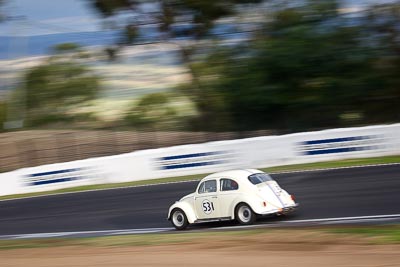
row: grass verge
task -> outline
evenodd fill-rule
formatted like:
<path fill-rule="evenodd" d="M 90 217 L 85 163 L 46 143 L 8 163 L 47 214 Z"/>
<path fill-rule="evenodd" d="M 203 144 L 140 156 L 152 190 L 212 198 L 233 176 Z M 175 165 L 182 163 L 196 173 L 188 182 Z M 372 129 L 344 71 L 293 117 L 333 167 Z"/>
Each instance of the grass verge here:
<path fill-rule="evenodd" d="M 5 250 L 31 248 L 41 248 L 73 246 L 94 247 L 116 247 L 145 246 L 166 245 L 186 243 L 208 244 L 214 242 L 219 243 L 229 241 L 225 244 L 231 244 L 243 242 L 256 242 L 258 238 L 264 242 L 278 243 L 283 242 L 288 244 L 300 242 L 297 240 L 300 236 L 303 243 L 333 243 L 331 242 L 340 243 L 356 239 L 367 245 L 386 244 L 400 244 L 400 225 L 387 225 L 385 226 L 377 226 L 341 227 L 295 228 L 281 229 L 275 228 L 263 228 L 247 230 L 239 230 L 200 232 L 166 233 L 112 236 L 102 237 L 80 238 L 57 238 L 37 239 L 15 240 L 0 240 L 0 250 Z M 345 239 L 343 239 L 345 233 Z"/>
<path fill-rule="evenodd" d="M 400 244 L 400 225 L 394 225 L 392 226 L 378 226 L 370 227 L 372 226 L 366 227 L 355 227 L 331 229 L 330 232 L 338 234 L 357 235 L 374 238 L 377 243 L 395 243 Z"/>
<path fill-rule="evenodd" d="M 203 178 L 206 174 L 197 175 L 174 177 L 149 180 L 137 181 L 122 183 L 103 184 L 82 186 L 62 189 L 58 190 L 33 193 L 12 195 L 4 196 L 0 196 L 0 200 L 14 199 L 26 197 L 42 196 L 51 194 L 64 193 L 81 192 L 91 190 L 96 190 L 118 188 L 132 186 L 138 186 L 156 184 L 174 182 L 178 182 L 196 180 Z M 357 166 L 374 165 L 396 163 L 400 163 L 400 156 L 389 156 L 385 157 L 367 158 L 352 159 L 337 161 L 333 161 L 313 163 L 306 164 L 288 165 L 265 168 L 261 170 L 271 173 L 308 170 L 347 167 Z"/>

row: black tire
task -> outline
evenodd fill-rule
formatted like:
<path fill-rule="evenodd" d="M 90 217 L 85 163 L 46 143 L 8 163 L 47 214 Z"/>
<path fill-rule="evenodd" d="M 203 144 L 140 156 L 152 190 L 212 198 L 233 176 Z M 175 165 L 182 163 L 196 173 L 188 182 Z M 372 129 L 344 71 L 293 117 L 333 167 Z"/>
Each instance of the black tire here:
<path fill-rule="evenodd" d="M 187 228 L 188 224 L 189 224 L 185 213 L 180 209 L 174 209 L 171 213 L 171 222 L 174 227 L 178 230 L 183 230 Z"/>
<path fill-rule="evenodd" d="M 249 205 L 245 204 L 246 203 L 242 203 L 238 205 L 235 210 L 235 219 L 242 225 L 249 225 L 253 224 L 256 219 L 256 215 L 252 210 Z"/>

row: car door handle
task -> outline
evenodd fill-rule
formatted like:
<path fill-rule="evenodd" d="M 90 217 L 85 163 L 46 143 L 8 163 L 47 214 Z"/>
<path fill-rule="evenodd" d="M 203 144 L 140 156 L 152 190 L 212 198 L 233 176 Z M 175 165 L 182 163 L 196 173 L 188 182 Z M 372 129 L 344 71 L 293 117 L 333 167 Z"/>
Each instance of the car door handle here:
<path fill-rule="evenodd" d="M 216 196 L 212 196 L 212 198 L 219 198 Z"/>

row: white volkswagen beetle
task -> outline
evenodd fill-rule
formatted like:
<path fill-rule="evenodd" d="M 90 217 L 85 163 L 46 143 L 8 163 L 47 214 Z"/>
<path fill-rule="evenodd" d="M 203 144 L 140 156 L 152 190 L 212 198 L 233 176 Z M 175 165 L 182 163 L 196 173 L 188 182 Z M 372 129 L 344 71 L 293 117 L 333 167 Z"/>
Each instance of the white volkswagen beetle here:
<path fill-rule="evenodd" d="M 257 215 L 284 214 L 291 212 L 298 206 L 293 197 L 280 187 L 276 181 L 272 179 L 269 175 L 259 170 L 253 169 L 245 169 L 241 170 L 235 170 L 216 173 L 207 176 L 200 181 L 195 192 L 183 197 L 169 208 L 168 218 L 176 229 L 181 230 L 185 229 L 190 224 L 204 222 L 228 220 L 232 220 L 236 219 L 239 223 L 244 225 L 251 224 L 255 221 Z"/>

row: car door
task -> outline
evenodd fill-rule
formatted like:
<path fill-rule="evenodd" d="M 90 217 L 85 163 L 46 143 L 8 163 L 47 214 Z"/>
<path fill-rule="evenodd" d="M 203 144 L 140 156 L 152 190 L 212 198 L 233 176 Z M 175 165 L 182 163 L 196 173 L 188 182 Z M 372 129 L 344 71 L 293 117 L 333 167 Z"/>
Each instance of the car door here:
<path fill-rule="evenodd" d="M 220 217 L 219 205 L 218 198 L 218 188 L 216 179 L 211 179 L 202 182 L 199 186 L 195 196 L 195 206 L 196 214 L 198 219 L 211 219 Z"/>
<path fill-rule="evenodd" d="M 230 217 L 232 214 L 232 209 L 233 209 L 232 205 L 237 197 L 240 195 L 239 190 L 239 185 L 234 179 L 226 178 L 222 178 L 218 181 L 220 181 L 219 188 L 219 193 L 218 197 L 220 214 L 221 217 Z"/>

